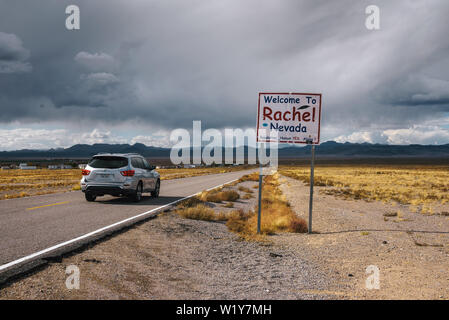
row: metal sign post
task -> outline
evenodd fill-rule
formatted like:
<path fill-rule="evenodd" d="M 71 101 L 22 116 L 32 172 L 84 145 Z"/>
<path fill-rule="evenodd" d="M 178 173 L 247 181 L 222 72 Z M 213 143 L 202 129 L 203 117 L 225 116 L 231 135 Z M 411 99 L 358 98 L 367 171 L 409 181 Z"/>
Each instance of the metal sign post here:
<path fill-rule="evenodd" d="M 263 168 L 259 158 L 260 169 L 259 176 L 259 191 L 258 208 L 258 212 L 257 229 L 257 233 L 260 234 L 261 230 L 261 201 L 262 195 L 263 177 Z"/>
<path fill-rule="evenodd" d="M 309 208 L 309 212 L 308 229 L 308 233 L 311 234 L 312 232 L 312 221 L 313 201 L 313 197 L 314 177 L 314 170 L 315 150 L 315 146 L 316 145 L 312 144 L 312 140 L 307 140 L 308 144 L 311 144 L 311 161 L 310 182 L 310 187 Z"/>

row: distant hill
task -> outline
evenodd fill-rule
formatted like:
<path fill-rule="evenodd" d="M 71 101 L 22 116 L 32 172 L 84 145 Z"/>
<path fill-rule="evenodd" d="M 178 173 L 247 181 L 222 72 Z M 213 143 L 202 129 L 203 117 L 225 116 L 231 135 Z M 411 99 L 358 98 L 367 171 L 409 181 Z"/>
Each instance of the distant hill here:
<path fill-rule="evenodd" d="M 0 159 L 45 159 L 49 158 L 58 159 L 80 159 L 89 158 L 98 153 L 139 153 L 146 157 L 169 157 L 170 153 L 170 149 L 166 148 L 161 148 L 149 146 L 139 143 L 133 145 L 125 144 L 95 144 L 91 145 L 83 144 L 78 144 L 68 148 L 41 150 L 33 150 L 25 149 L 13 151 L 6 151 L 0 152 Z"/>
<path fill-rule="evenodd" d="M 316 151 L 317 156 L 340 158 L 353 158 L 357 157 L 364 158 L 389 157 L 395 157 L 442 158 L 449 157 L 449 144 L 441 145 L 389 145 L 362 143 L 338 143 L 333 141 L 329 141 L 317 146 Z M 139 143 L 131 145 L 127 144 L 95 144 L 91 145 L 83 144 L 78 144 L 68 148 L 41 150 L 30 150 L 26 149 L 13 151 L 4 151 L 0 152 L 0 159 L 85 159 L 102 152 L 119 153 L 138 153 L 148 158 L 168 158 L 170 155 L 170 149 L 149 146 Z M 283 146 L 279 151 L 279 158 L 304 158 L 310 156 L 310 146 Z M 245 146 L 245 155 L 248 150 Z"/>
<path fill-rule="evenodd" d="M 339 143 L 332 141 L 327 141 L 316 147 L 316 154 L 321 156 L 332 157 L 342 157 L 346 158 L 357 157 L 366 157 L 370 158 L 385 157 L 438 157 L 449 157 L 449 144 L 441 145 L 420 145 L 416 144 L 408 145 L 392 145 L 361 143 Z M 279 156 L 288 158 L 298 156 L 305 156 L 310 154 L 310 146 L 306 146 L 302 148 L 292 147 L 283 148 L 279 150 Z"/>

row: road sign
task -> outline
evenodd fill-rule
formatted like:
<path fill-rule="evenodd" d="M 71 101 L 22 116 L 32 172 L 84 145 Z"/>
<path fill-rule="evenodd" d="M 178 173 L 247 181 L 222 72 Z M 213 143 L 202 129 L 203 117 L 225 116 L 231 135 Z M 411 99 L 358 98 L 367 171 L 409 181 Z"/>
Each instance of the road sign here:
<path fill-rule="evenodd" d="M 310 184 L 309 211 L 308 232 L 312 234 L 312 217 L 314 174 L 315 148 L 320 142 L 321 98 L 321 94 L 303 93 L 259 93 L 257 128 L 257 142 L 298 143 L 307 144 L 311 144 L 311 161 Z M 263 175 L 261 166 L 259 177 L 259 194 L 258 219 L 257 232 L 260 233 L 261 219 L 261 210 L 262 184 Z"/>
<path fill-rule="evenodd" d="M 315 145 L 320 143 L 321 96 L 321 94 L 305 93 L 259 93 L 257 128 L 257 142 L 299 143 L 306 144 L 310 142 Z"/>

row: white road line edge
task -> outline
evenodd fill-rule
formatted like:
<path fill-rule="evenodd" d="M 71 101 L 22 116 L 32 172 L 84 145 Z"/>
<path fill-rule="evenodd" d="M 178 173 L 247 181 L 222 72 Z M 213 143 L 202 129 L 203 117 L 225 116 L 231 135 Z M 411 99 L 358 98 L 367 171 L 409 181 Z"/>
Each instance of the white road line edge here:
<path fill-rule="evenodd" d="M 170 203 L 164 205 L 145 212 L 132 217 L 128 218 L 107 226 L 88 233 L 78 237 L 58 244 L 53 246 L 34 253 L 10 262 L 0 266 L 0 271 L 2 271 L 21 263 L 28 261 L 34 258 L 44 254 L 63 247 L 76 242 L 87 238 L 94 235 L 128 222 L 160 210 L 167 207 L 187 199 L 195 196 L 201 193 L 203 191 L 196 193 L 174 201 Z M 236 181 L 240 178 L 238 178 L 210 188 L 205 190 L 208 191 L 218 188 Z"/>

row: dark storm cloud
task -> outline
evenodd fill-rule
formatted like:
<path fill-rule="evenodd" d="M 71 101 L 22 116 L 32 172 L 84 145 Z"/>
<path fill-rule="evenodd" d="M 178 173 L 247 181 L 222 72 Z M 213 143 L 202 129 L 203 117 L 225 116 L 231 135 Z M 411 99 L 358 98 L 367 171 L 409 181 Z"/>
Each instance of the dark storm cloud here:
<path fill-rule="evenodd" d="M 406 78 L 397 83 L 390 83 L 390 86 L 386 86 L 384 89 L 382 102 L 393 105 L 406 106 L 433 106 L 439 109 L 449 111 L 449 81 L 446 81 L 438 79 L 433 79 L 422 76 L 420 77 L 412 77 Z"/>
<path fill-rule="evenodd" d="M 108 54 L 102 53 L 98 53 L 92 54 L 87 52 L 81 51 L 75 57 L 75 61 L 84 66 L 88 69 L 94 71 L 111 71 L 114 66 L 114 58 Z"/>
<path fill-rule="evenodd" d="M 21 40 L 16 35 L 0 32 L 0 73 L 15 73 L 30 72 L 32 68 L 30 64 L 26 61 L 29 57 L 29 50 L 24 48 Z"/>
<path fill-rule="evenodd" d="M 381 30 L 369 32 L 365 27 L 365 7 L 372 2 L 355 0 L 331 1 L 117 1 L 51 1 L 27 2 L 27 10 L 23 7 L 24 0 L 0 0 L 0 30 L 23 42 L 0 40 L 0 69 L 2 59 L 34 68 L 31 72 L 20 74 L 0 74 L 0 122 L 21 121 L 39 122 L 50 120 L 81 122 L 104 122 L 112 125 L 128 120 L 166 128 L 191 127 L 191 120 L 202 120 L 207 127 L 251 127 L 255 125 L 257 93 L 264 90 L 323 92 L 323 125 L 339 134 L 362 128 L 380 127 L 385 128 L 398 127 L 426 118 L 435 118 L 448 109 L 448 73 L 440 72 L 449 53 L 448 23 L 449 5 L 446 0 L 422 1 L 375 1 L 381 11 Z M 70 4 L 79 4 L 81 12 L 81 31 L 65 30 L 65 7 Z M 439 105 L 431 108 L 416 108 L 416 106 Z M 407 112 L 407 107 L 414 108 L 414 112 Z"/>

